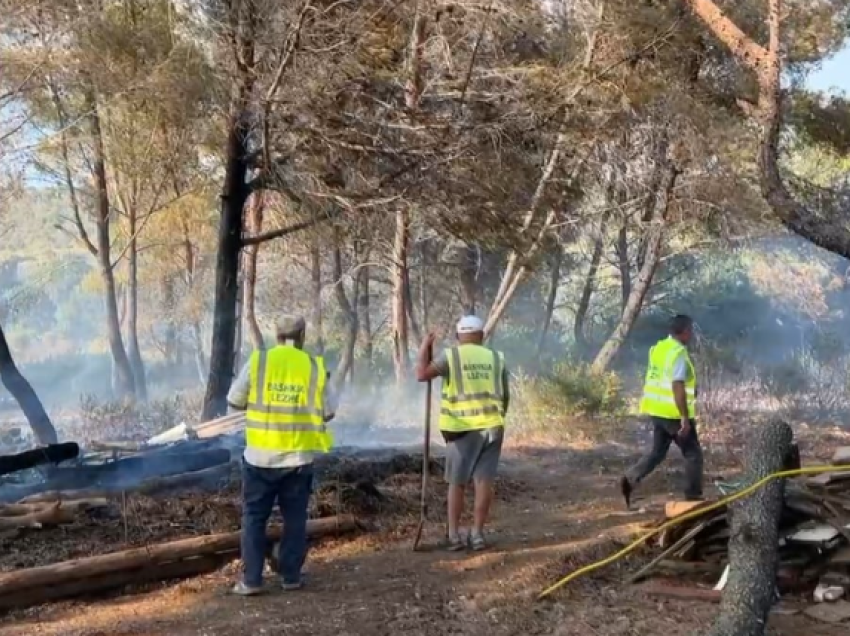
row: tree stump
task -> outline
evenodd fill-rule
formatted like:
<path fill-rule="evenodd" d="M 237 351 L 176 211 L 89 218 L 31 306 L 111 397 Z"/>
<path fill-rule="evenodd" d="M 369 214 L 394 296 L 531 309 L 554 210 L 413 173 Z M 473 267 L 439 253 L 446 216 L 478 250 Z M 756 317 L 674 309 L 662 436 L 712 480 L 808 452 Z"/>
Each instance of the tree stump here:
<path fill-rule="evenodd" d="M 719 616 L 705 636 L 763 636 L 770 610 L 775 598 L 780 516 L 783 508 L 784 480 L 774 480 L 731 506 L 731 536 L 729 542 L 729 555 L 730 569 L 728 582 L 723 592 Z M 792 451 L 793 432 L 785 422 L 776 419 L 754 430 L 746 451 L 744 484 L 749 485 L 784 468 Z"/>

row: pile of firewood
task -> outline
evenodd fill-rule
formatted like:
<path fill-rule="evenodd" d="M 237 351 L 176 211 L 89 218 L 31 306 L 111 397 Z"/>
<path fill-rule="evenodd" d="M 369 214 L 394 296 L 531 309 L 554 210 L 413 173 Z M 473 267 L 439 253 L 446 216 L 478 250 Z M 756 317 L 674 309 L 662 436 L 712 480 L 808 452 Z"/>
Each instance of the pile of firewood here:
<path fill-rule="evenodd" d="M 779 565 L 777 576 L 777 593 L 802 595 L 818 603 L 839 603 L 827 611 L 831 617 L 838 615 L 842 621 L 850 617 L 850 585 L 850 471 L 827 473 L 788 480 L 786 484 L 784 506 L 780 520 Z M 713 587 L 682 588 L 653 585 L 646 588 L 657 595 L 713 601 L 718 601 L 728 576 L 728 546 L 731 532 L 728 508 L 724 507 L 683 522 L 662 532 L 653 540 L 654 558 L 630 577 L 629 582 L 637 582 L 655 575 L 691 576 L 709 582 Z M 657 527 L 669 520 L 710 506 L 711 502 L 699 503 L 669 502 L 666 507 L 664 520 L 658 522 Z M 837 450 L 833 461 L 835 465 L 850 465 L 850 447 Z"/>

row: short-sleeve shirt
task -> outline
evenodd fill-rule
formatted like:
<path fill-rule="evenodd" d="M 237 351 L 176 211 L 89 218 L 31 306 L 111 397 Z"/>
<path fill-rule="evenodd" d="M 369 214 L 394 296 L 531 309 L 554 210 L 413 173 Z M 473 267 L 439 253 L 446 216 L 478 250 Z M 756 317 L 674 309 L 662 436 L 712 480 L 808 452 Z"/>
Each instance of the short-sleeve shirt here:
<path fill-rule="evenodd" d="M 673 363 L 672 370 L 672 381 L 676 382 L 680 381 L 684 383 L 693 379 L 693 373 L 689 364 L 688 364 L 685 350 L 683 349 L 677 356 Z"/>

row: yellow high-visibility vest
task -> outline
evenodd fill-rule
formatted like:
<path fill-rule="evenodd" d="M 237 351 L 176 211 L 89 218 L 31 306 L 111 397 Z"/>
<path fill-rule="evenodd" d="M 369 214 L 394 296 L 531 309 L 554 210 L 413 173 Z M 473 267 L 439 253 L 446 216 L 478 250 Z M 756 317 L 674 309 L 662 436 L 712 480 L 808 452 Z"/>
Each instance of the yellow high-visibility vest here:
<path fill-rule="evenodd" d="M 640 408 L 641 413 L 657 417 L 671 419 L 680 419 L 681 415 L 676 405 L 672 387 L 673 377 L 673 366 L 679 355 L 683 354 L 689 371 L 685 386 L 687 400 L 688 416 L 692 419 L 695 415 L 696 389 L 696 373 L 686 347 L 672 336 L 660 341 L 650 349 L 648 366 Z"/>
<path fill-rule="evenodd" d="M 452 432 L 460 432 L 485 429 L 504 424 L 504 413 L 502 377 L 504 366 L 504 355 L 480 345 L 464 344 L 446 351 L 450 377 L 442 382 L 442 398 L 439 425 L 440 430 Z"/>
<path fill-rule="evenodd" d="M 292 346 L 277 346 L 267 350 L 253 351 L 250 361 L 250 387 L 246 417 L 246 446 L 267 451 L 283 453 L 308 452 L 328 452 L 332 445 L 332 437 L 324 422 L 323 399 L 326 377 L 324 362 L 321 357 L 314 357 Z"/>

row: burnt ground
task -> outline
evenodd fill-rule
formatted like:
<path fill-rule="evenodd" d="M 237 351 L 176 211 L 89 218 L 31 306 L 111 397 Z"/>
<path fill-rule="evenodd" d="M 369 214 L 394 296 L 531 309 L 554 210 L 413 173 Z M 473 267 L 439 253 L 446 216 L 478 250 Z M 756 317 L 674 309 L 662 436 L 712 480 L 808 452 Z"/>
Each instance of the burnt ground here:
<path fill-rule="evenodd" d="M 383 509 L 363 512 L 377 522 L 375 531 L 354 539 L 325 540 L 314 549 L 308 562 L 309 586 L 304 590 L 249 599 L 232 597 L 226 593 L 238 573 L 237 563 L 212 574 L 177 583 L 160 584 L 126 592 L 123 596 L 53 604 L 11 614 L 0 620 L 0 636 L 49 635 L 109 635 L 194 636 L 277 634 L 329 636 L 409 634 L 415 636 L 549 634 L 585 636 L 644 635 L 688 636 L 698 633 L 712 619 L 718 607 L 705 603 L 653 600 L 620 581 L 646 559 L 640 555 L 573 582 L 547 602 L 535 603 L 535 594 L 566 572 L 614 552 L 646 523 L 655 520 L 681 478 L 679 461 L 673 454 L 665 467 L 642 486 L 641 512 L 625 513 L 614 486 L 624 465 L 636 457 L 638 436 L 620 432 L 607 446 L 586 449 L 537 444 L 512 447 L 507 454 L 503 480 L 493 522 L 492 549 L 482 554 L 451 554 L 435 550 L 413 553 L 410 546 L 417 522 L 418 475 L 399 474 L 377 485 L 386 496 Z M 171 532 L 175 537 L 211 529 L 231 529 L 238 524 L 233 493 L 222 493 L 200 501 L 182 497 L 167 502 L 139 499 L 132 519 L 141 529 L 131 542 Z M 741 454 L 739 429 L 705 433 L 708 478 L 732 473 Z M 827 459 L 835 446 L 850 444 L 850 436 L 837 429 L 798 427 L 805 462 Z M 776 636 L 835 636 L 846 634 L 846 626 L 825 626 L 800 616 L 775 615 L 768 632 Z M 28 543 L 4 546 L 0 564 L 6 569 L 39 546 L 67 542 L 80 551 L 108 551 L 100 540 L 69 535 L 61 541 L 27 538 Z M 441 486 L 436 487 L 432 500 L 433 520 L 426 528 L 425 544 L 436 545 L 442 534 Z M 112 518 L 87 523 L 110 529 L 102 537 L 114 537 L 116 549 L 129 536 L 122 519 Z M 322 506 L 355 508 L 362 503 L 328 493 Z M 76 554 L 66 546 L 43 556 L 41 562 Z"/>

